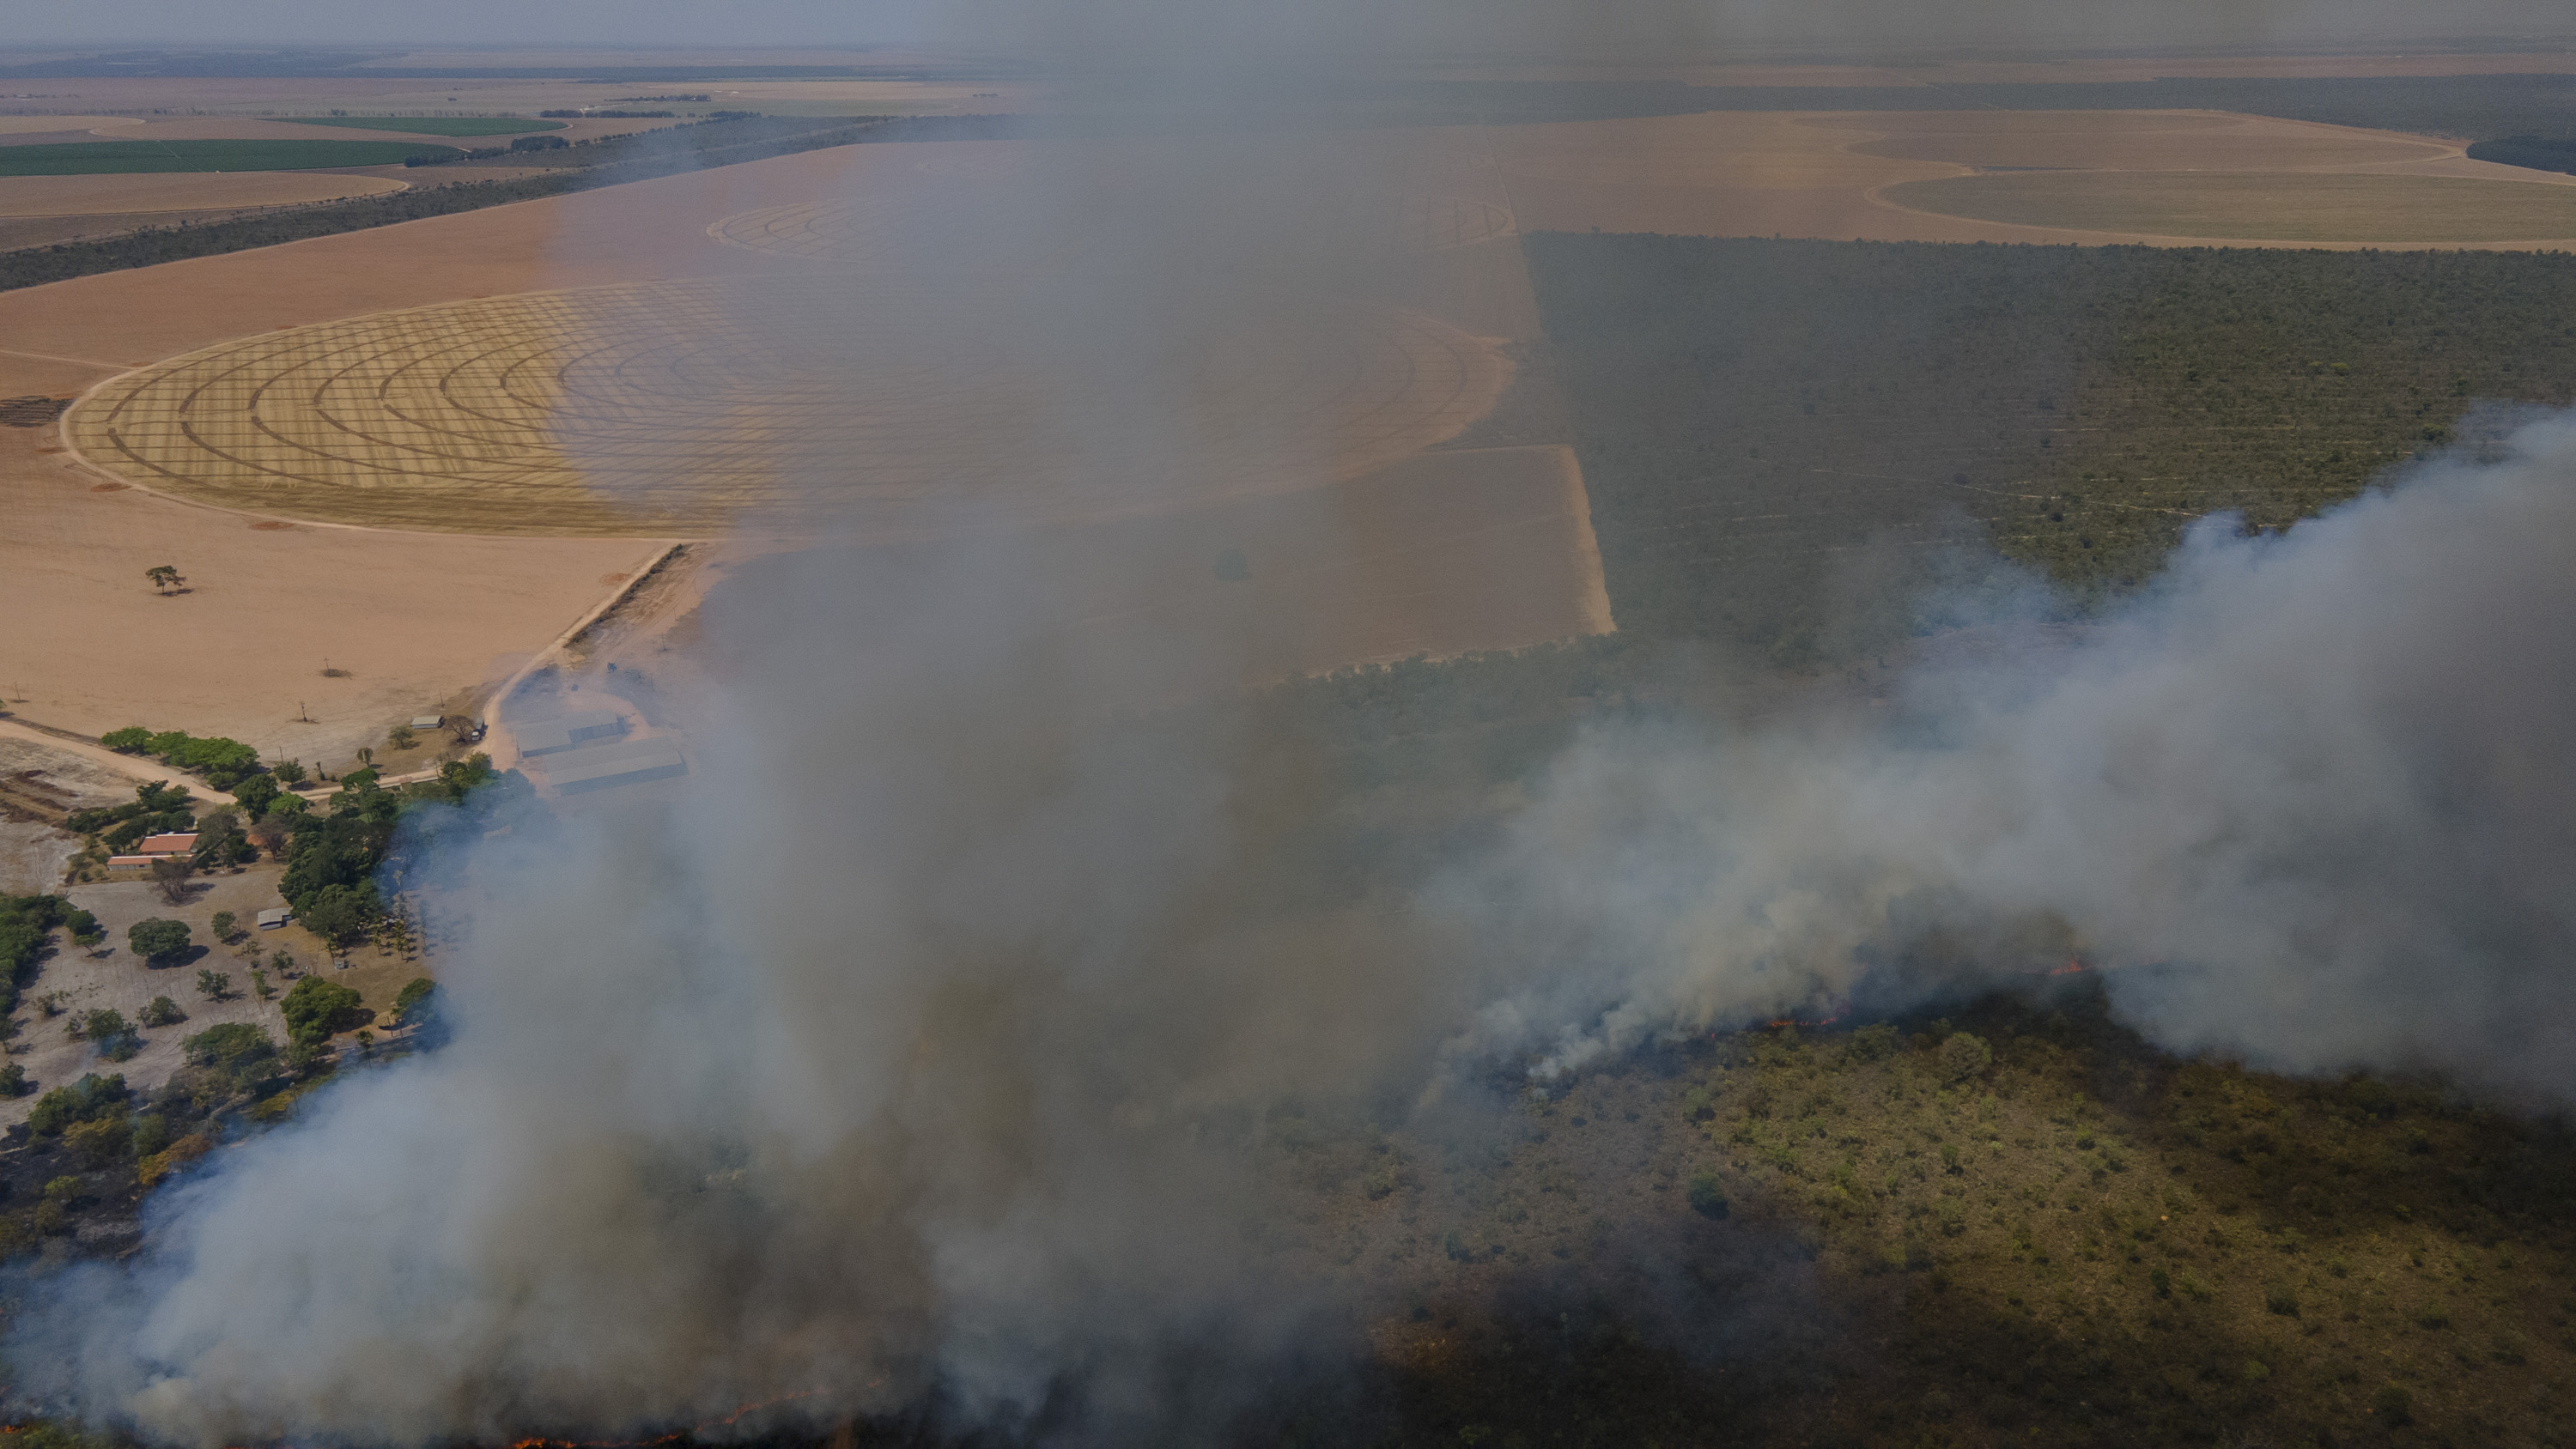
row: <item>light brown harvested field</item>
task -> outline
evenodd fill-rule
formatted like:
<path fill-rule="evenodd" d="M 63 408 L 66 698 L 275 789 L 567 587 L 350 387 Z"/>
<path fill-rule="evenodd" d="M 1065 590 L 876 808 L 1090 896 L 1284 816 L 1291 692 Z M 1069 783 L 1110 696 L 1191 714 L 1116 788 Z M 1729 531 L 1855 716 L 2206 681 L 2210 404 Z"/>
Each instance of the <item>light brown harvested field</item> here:
<path fill-rule="evenodd" d="M 601 576 L 633 570 L 651 549 L 632 540 L 510 540 L 259 526 L 257 521 L 124 490 L 107 493 L 56 457 L 28 458 L 31 433 L 0 431 L 0 503 L 10 521 L 0 538 L 0 680 L 18 679 L 11 708 L 26 718 L 94 735 L 135 722 L 241 738 L 267 755 L 339 762 L 396 723 L 477 685 L 496 682 L 590 607 L 604 591 Z M 144 583 L 139 570 L 164 561 L 183 569 L 189 593 L 163 598 Z M 350 676 L 323 678 L 325 661 Z"/>
<path fill-rule="evenodd" d="M 1568 446 L 1433 451 L 1315 493 L 1257 500 L 1144 523 L 1103 526 L 1061 541 L 1091 582 L 1073 586 L 1081 603 L 1074 631 L 1150 629 L 1229 640 L 1225 683 L 1266 681 L 1350 664 L 1513 648 L 1613 629 L 1580 471 Z M 1241 550 L 1248 578 L 1220 579 L 1215 565 L 1230 550 Z"/>
<path fill-rule="evenodd" d="M 100 115 L 48 115 L 14 116 L 0 115 L 0 143 L 29 135 L 61 136 L 65 139 L 89 139 L 93 130 L 104 131 L 112 135 L 146 124 L 142 118 Z"/>
<path fill-rule="evenodd" d="M 1937 213 L 2027 225 L 2118 232 L 2290 241 L 2361 243 L 2493 243 L 2576 236 L 2576 188 L 2432 176 L 2124 172 L 2118 173 L 2052 172 L 1971 176 L 1907 183 L 1883 192 L 1888 201 Z"/>
<path fill-rule="evenodd" d="M 2188 244 L 2576 246 L 2576 224 L 2548 222 L 2571 179 L 2465 160 L 2457 145 L 2425 138 L 2211 112 L 2104 112 L 1738 113 L 1496 128 L 1491 138 L 1520 229 L 1881 240 Z M 2126 211 L 1959 213 L 1905 204 L 1914 186 L 1974 175 L 1975 157 L 1990 165 L 2062 165 L 2070 174 L 2138 176 L 2187 169 L 2269 175 L 2268 192 L 2220 185 L 2209 208 L 2149 206 Z M 2420 232 L 2419 213 L 2374 214 L 2351 205 L 2357 176 L 2460 179 L 2506 188 L 2458 195 L 2507 207 L 2509 222 L 2464 222 L 2437 241 Z M 2233 195 L 2245 203 L 2230 212 L 2215 196 Z"/>
<path fill-rule="evenodd" d="M 1013 315 L 976 316 L 877 286 L 819 320 L 899 339 L 885 354 L 813 331 L 813 285 L 693 282 L 526 295 L 377 315 L 249 338 L 108 382 L 65 421 L 68 440 L 93 466 L 173 496 L 280 517 L 433 531 L 533 535 L 701 536 L 817 515 L 878 535 L 917 533 L 960 503 L 1003 507 L 1022 521 L 1114 516 L 1308 486 L 1314 472 L 1353 476 L 1447 439 L 1490 409 L 1511 371 L 1491 345 L 1420 314 L 1318 304 L 1205 339 L 1179 374 L 1120 380 L 1120 387 L 1180 387 L 1162 407 L 1190 409 L 1208 441 L 1160 465 L 1124 458 L 1106 471 L 1079 457 L 1052 415 L 1081 358 L 994 360 L 1012 347 Z M 835 461 L 828 486 L 794 466 L 818 448 Z"/>
<path fill-rule="evenodd" d="M 2436 161 L 2461 154 L 2458 146 L 2443 142 L 2318 124 L 2206 112 L 1954 112 L 1908 116 L 1900 133 L 1850 146 L 1854 154 L 1986 168 L 2068 168 L 2115 171 L 2258 170 L 2268 172 L 2349 170 L 2355 166 Z M 1838 131 L 1849 127 L 1845 121 L 1825 124 Z"/>
<path fill-rule="evenodd" d="M 1911 87 L 1987 83 L 2100 83 L 2182 77 L 2263 79 L 2313 77 L 2432 76 L 2576 73 L 2576 50 L 2563 46 L 2525 50 L 2447 53 L 2422 51 L 2289 54 L 2271 51 L 2241 55 L 2174 54 L 2143 50 L 2128 55 L 2011 60 L 1973 58 L 1891 65 L 1856 58 L 1847 62 L 1745 61 L 1706 55 L 1634 55 L 1610 64 L 1475 65 L 1452 72 L 1466 78 L 1491 80 L 1670 81 L 1709 86 L 1810 86 Z"/>
<path fill-rule="evenodd" d="M 1419 451 L 1474 421 L 1509 378 L 1495 339 L 1531 335 L 1535 319 L 1501 187 L 1472 165 L 1473 137 L 1415 135 L 1403 165 L 1371 163 L 1395 188 L 1390 206 L 1358 208 L 1351 242 L 1386 268 L 1345 308 L 1249 308 L 1245 345 L 1201 359 L 1187 371 L 1261 417 L 1306 418 L 1307 440 L 1258 426 L 1235 432 L 1306 457 L 1295 475 L 1194 479 L 1183 529 L 1244 530 L 1210 499 L 1345 479 L 1277 507 L 1338 522 L 1302 536 L 1272 527 L 1253 583 L 1213 593 L 1219 603 L 1255 597 L 1277 621 L 1262 664 L 1278 673 L 1363 659 L 1508 646 L 1608 625 L 1571 455 Z M 0 507 L 27 524 L 0 534 L 0 612 L 32 624 L 0 643 L 0 675 L 25 675 L 28 718 L 94 732 L 140 719 L 245 738 L 271 753 L 339 759 L 397 719 L 505 672 L 551 638 L 652 550 L 637 540 L 429 536 L 291 523 L 193 506 L 84 474 L 47 429 L 0 433 Z M 676 309 L 692 297 L 758 298 L 784 277 L 817 282 L 816 261 L 708 236 L 710 224 L 823 196 L 864 194 L 907 214 L 932 215 L 959 197 L 997 196 L 1031 170 L 1024 143 L 941 143 L 823 152 L 0 295 L 0 394 L 75 394 L 132 367 L 215 347 L 234 357 L 300 349 L 323 334 L 367 339 L 353 360 L 380 366 L 406 329 L 361 321 L 411 309 L 516 346 L 529 307 L 626 313 L 601 339 L 624 351 L 626 396 L 586 395 L 587 415 L 723 435 L 793 401 L 797 324 L 788 319 L 736 336 L 727 320 L 767 316 L 756 303 L 726 304 L 701 328 Z M 1159 590 L 1134 587 L 1155 570 L 1107 572 L 1101 617 L 1204 607 L 1216 582 L 1196 559 Z M 594 476 L 663 451 L 662 441 L 578 436 L 576 408 L 512 452 L 573 458 Z M 1030 515 L 1094 518 L 1129 510 L 1098 498 L 1031 500 Z M 188 573 L 192 593 L 161 600 L 140 580 L 141 567 L 166 560 Z M 544 405 L 565 374 L 513 396 Z M 699 385 L 736 391 L 723 406 L 702 407 Z M 432 526 L 470 526 L 452 498 Z M 1337 151 L 1314 164 L 1322 176 L 1351 159 Z M 324 657 L 356 677 L 322 679 Z"/>
<path fill-rule="evenodd" d="M 405 189 L 405 182 L 384 177 L 296 172 L 239 172 L 0 177 L 0 218 L 17 218 L 229 210 L 315 202 Z"/>

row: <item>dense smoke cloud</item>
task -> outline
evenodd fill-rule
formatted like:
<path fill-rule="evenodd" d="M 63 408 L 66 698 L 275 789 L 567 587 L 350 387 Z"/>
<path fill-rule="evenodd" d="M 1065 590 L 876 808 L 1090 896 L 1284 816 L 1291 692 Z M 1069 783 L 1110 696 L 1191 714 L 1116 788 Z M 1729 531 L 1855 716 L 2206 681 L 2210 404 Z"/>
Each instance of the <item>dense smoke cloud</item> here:
<path fill-rule="evenodd" d="M 715 601 L 735 684 L 703 720 L 728 742 L 681 801 L 487 842 L 458 862 L 477 908 L 450 979 L 462 1030 L 445 1053 L 350 1083 L 160 1204 L 146 1259 L 57 1279 L 12 1346 L 32 1385 L 161 1439 L 206 1444 L 280 1435 L 400 1443 L 537 1428 L 595 1433 L 712 1419 L 748 1401 L 816 1422 L 938 1394 L 960 1415 L 1033 1425 L 1066 1383 L 1083 1385 L 1089 1438 L 1221 1420 L 1242 1377 L 1186 1369 L 1274 1363 L 1338 1305 L 1243 1244 L 1260 1215 L 1249 1124 L 1277 1100 L 1443 1100 L 1540 1050 L 1540 1081 L 1659 1034 L 1817 1003 L 1986 985 L 2055 961 L 2069 926 L 2125 1011 L 2157 1040 L 2306 1070 L 2413 1065 L 2563 1103 L 2571 1060 L 2570 641 L 2558 627 L 2576 589 L 2576 422 L 2526 427 L 2492 464 L 2449 459 L 2282 537 L 2196 531 L 2158 591 L 2033 668 L 1918 670 L 1889 723 L 1832 717 L 1715 738 L 1681 724 L 1595 733 L 1561 760 L 1502 848 L 1457 862 L 1408 916 L 1265 910 L 1245 876 L 1276 803 L 1232 756 L 1228 727 L 1104 729 L 1091 664 L 1031 623 L 1043 561 L 935 548 L 858 576 L 817 554 Z M 780 633 L 774 621 L 830 604 L 881 627 Z"/>
<path fill-rule="evenodd" d="M 2063 647 L 2031 650 L 2007 665 L 1927 666 L 1912 673 L 1886 725 L 1822 716 L 1800 728 L 1712 738 L 1678 729 L 1601 734 L 1570 753 L 1499 869 L 1480 863 L 1454 885 L 1462 912 L 1561 937 L 1571 971 L 1494 1016 L 1518 1045 L 1581 1015 L 1541 1073 L 1664 1031 L 1893 991 L 1963 953 L 1982 969 L 2046 969 L 2076 949 L 2107 969 L 2112 999 L 2144 1032 L 2178 1051 L 2221 1050 L 2289 1071 L 2424 1067 L 2530 1099 L 2564 1104 L 2576 1071 L 2576 774 L 2567 727 L 2576 714 L 2576 642 L 2559 623 L 2576 600 L 2576 422 L 2531 422 L 2484 464 L 2453 456 L 2415 466 L 2390 490 L 2276 536 L 2240 537 L 2226 517 L 2196 526 L 2152 594 Z"/>
<path fill-rule="evenodd" d="M 1368 1306 L 1260 1241 L 1276 1207 L 1250 1148 L 1275 1105 L 1432 1115 L 1475 1104 L 1497 1074 L 1548 1081 L 1674 1032 L 1851 999 L 1884 1007 L 2007 981 L 2082 951 L 2130 1017 L 2159 1041 L 2309 1070 L 2423 1064 L 2535 1098 L 2564 1100 L 2576 1031 L 2568 977 L 2576 795 L 2566 745 L 2576 686 L 2576 424 L 2532 425 L 2494 463 L 2437 460 L 2381 495 L 2271 539 L 2197 530 L 2156 592 L 2032 664 L 1919 667 L 1897 699 L 1734 731 L 1687 718 L 1590 732 L 1545 774 L 1532 803 L 1408 899 L 1277 847 L 1329 786 L 1259 753 L 1246 720 L 1225 708 L 1133 713 L 1231 681 L 1245 635 L 1223 619 L 1081 631 L 1078 562 L 964 504 L 903 548 L 819 549 L 748 568 L 706 603 L 708 689 L 669 702 L 699 745 L 693 774 L 663 795 L 514 828 L 416 861 L 469 923 L 440 959 L 456 1040 L 441 1052 L 343 1082 L 154 1203 L 141 1256 L 26 1283 L 9 1357 L 34 1401 L 197 1446 L 277 1439 L 409 1444 L 543 1432 L 590 1438 L 720 1421 L 808 1426 L 910 1407 L 1086 1442 L 1206 1438 L 1278 1367 Z M 1242 449 L 1241 424 L 1199 412 L 1185 383 L 1224 339 L 1265 335 L 1376 279 L 1322 197 L 1404 187 L 1369 164 L 1156 137 L 1156 166 L 1048 167 L 949 231 L 888 229 L 866 294 L 814 292 L 810 370 L 869 369 L 961 335 L 1021 368 L 1027 422 L 1072 481 L 1193 475 L 1207 448 Z M 1246 53 L 1285 33 L 1249 8 L 1214 15 L 1160 55 Z M 1331 460 L 1282 444 L 1252 492 L 1322 482 Z M 1346 49 L 1414 23 L 1491 17 L 1417 8 L 1385 26 L 1304 29 Z M 785 481 L 830 492 L 833 449 L 788 447 Z M 1152 32 L 1164 10 L 1095 15 L 1100 39 Z M 1507 19 L 1540 44 L 1570 15 L 1516 8 Z M 819 531 L 854 520 L 818 501 Z"/>

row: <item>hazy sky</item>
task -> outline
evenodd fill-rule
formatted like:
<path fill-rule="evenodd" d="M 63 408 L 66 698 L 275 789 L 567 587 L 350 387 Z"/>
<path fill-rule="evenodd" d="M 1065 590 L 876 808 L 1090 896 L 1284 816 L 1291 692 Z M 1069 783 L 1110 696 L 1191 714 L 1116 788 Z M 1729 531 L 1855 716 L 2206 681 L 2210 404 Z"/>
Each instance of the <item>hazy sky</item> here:
<path fill-rule="evenodd" d="M 2552 0 L 2456 0 L 2441 6 L 2373 0 L 1992 0 L 1440 0 L 1306 0 L 1295 4 L 1232 0 L 765 0 L 716 6 L 685 0 L 561 0 L 539 7 L 499 0 L 455 0 L 431 12 L 389 0 L 103 0 L 78 6 L 10 8 L 7 43 L 193 43 L 710 45 L 847 44 L 880 40 L 1052 40 L 1080 31 L 1134 45 L 1226 34 L 1253 48 L 1334 36 L 1399 35 L 1445 46 L 1569 47 L 1601 42 L 1942 43 L 2244 45 L 2563 36 L 2576 29 L 2565 6 Z"/>

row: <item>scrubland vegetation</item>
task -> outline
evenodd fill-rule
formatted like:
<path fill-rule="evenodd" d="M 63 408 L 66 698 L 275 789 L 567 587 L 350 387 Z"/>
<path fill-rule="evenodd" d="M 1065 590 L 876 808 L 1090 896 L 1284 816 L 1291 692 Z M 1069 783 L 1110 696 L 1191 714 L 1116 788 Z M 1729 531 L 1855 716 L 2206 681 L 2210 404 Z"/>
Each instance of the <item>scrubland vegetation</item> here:
<path fill-rule="evenodd" d="M 1383 1403 L 1405 1443 L 2213 1444 L 2559 1443 L 2575 1363 L 2576 1153 L 2564 1130 L 2472 1108 L 2427 1083 L 2293 1080 L 2158 1054 L 2109 1022 L 2087 981 L 1976 1003 L 1951 1019 L 1714 1034 L 1628 1060 L 1526 1103 L 1492 1138 L 1467 1145 L 1277 1114 L 1268 1128 L 1287 1238 L 1356 1275 L 1393 1303 L 1381 1348 Z"/>
<path fill-rule="evenodd" d="M 1570 405 L 1616 620 L 1628 634 L 1725 640 L 1797 665 L 1867 650 L 1923 621 L 1886 615 L 1909 592 L 1990 545 L 2086 599 L 2150 577 L 2193 519 L 2235 510 L 2250 528 L 2276 529 L 2360 492 L 2389 465 L 2453 441 L 2482 402 L 2565 404 L 2576 395 L 2576 255 L 2044 247 L 1542 235 L 1527 239 L 1557 379 Z"/>

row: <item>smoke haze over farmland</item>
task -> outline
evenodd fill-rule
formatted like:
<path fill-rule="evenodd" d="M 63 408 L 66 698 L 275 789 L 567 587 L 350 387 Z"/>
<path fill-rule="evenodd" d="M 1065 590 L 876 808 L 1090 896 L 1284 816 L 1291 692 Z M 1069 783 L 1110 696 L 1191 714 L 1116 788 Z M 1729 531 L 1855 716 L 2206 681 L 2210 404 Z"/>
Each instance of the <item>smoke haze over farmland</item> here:
<path fill-rule="evenodd" d="M 816 270 L 780 345 L 799 386 L 846 393 L 868 436 L 971 437 L 923 486 L 852 499 L 842 437 L 781 443 L 778 480 L 812 546 L 740 566 L 704 603 L 700 687 L 668 702 L 702 751 L 667 793 L 554 817 L 529 806 L 492 837 L 419 844 L 410 866 L 466 923 L 440 959 L 451 1044 L 340 1083 L 157 1199 L 137 1258 L 25 1278 L 9 1355 L 34 1401 L 167 1443 L 432 1443 L 538 1434 L 598 1439 L 716 1423 L 807 1429 L 932 1406 L 937 1422 L 1073 1443 L 1204 1442 L 1286 1377 L 1335 1361 L 1371 1290 L 1312 1268 L 1253 1152 L 1282 1106 L 1477 1142 L 1519 1096 L 1695 1031 L 1852 1003 L 1867 1016 L 2017 982 L 2080 953 L 2125 1019 L 2158 1043 L 2310 1072 L 2429 1068 L 2530 1105 L 2567 1106 L 2576 1058 L 2576 638 L 2576 421 L 2536 418 L 2486 454 L 2428 457 L 2372 496 L 2275 536 L 2204 520 L 2153 588 L 2078 626 L 2037 581 L 1975 606 L 1990 633 L 2048 642 L 1996 658 L 1926 652 L 1883 705 L 1827 694 L 1750 723 L 1660 713 L 1587 727 L 1528 788 L 1473 802 L 1489 821 L 1399 860 L 1312 859 L 1341 781 L 1257 727 L 1258 703 L 1228 695 L 1260 620 L 1087 618 L 1088 576 L 1060 541 L 1014 526 L 1070 497 L 1150 531 L 1181 491 L 1222 473 L 1230 495 L 1298 496 L 1333 476 L 1351 429 L 1297 432 L 1260 405 L 1278 390 L 1217 360 L 1331 332 L 1333 308 L 1382 305 L 1399 265 L 1325 198 L 1404 193 L 1411 174 L 1364 148 L 1163 134 L 1124 150 L 1076 137 L 931 218 L 890 213 L 846 271 Z M 1177 59 L 1237 58 L 1291 30 L 1326 51 L 1352 44 L 1340 15 L 1137 7 L 1080 13 L 1102 36 L 1165 36 L 1185 12 Z M 952 390 L 877 412 L 861 381 L 936 351 Z M 1461 13 L 1418 6 L 1390 23 L 1405 42 L 1457 34 Z M 1554 44 L 1574 13 L 1513 10 L 1505 40 Z M 2224 29 L 2227 39 L 2353 13 L 2292 6 Z M 2036 11 L 1973 7 L 1947 20 L 2007 35 Z M 1821 23 L 1866 30 L 1883 12 L 1845 6 Z M 1762 32 L 1789 22 L 1752 7 L 1723 18 Z M 1297 525 L 1327 536 L 1342 522 L 1320 501 Z M 1009 492 L 1043 465 L 1050 503 Z"/>

